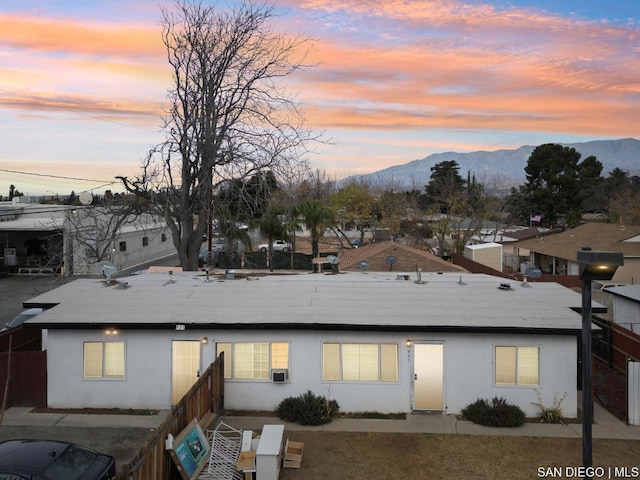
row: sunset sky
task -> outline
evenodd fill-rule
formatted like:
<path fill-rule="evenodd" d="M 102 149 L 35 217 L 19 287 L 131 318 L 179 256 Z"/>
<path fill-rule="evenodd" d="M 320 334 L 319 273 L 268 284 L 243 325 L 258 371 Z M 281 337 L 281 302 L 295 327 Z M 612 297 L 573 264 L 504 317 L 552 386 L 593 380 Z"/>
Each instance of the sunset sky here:
<path fill-rule="evenodd" d="M 337 178 L 403 164 L 436 152 L 494 150 L 553 142 L 575 142 L 640 136 L 640 2 L 635 0 L 515 0 L 509 1 L 403 0 L 276 0 L 277 11 L 284 14 L 274 20 L 276 30 L 310 35 L 315 39 L 309 59 L 317 65 L 290 79 L 291 89 L 304 105 L 309 127 L 323 132 L 333 142 L 308 158 L 311 165 Z M 22 0 L 0 3 L 0 194 L 6 196 L 11 184 L 28 195 L 111 190 L 122 191 L 118 183 L 110 185 L 116 175 L 134 175 L 149 148 L 162 141 L 161 120 L 171 76 L 161 38 L 160 6 L 172 7 L 166 0 Z M 220 7 L 234 0 L 221 0 Z"/>

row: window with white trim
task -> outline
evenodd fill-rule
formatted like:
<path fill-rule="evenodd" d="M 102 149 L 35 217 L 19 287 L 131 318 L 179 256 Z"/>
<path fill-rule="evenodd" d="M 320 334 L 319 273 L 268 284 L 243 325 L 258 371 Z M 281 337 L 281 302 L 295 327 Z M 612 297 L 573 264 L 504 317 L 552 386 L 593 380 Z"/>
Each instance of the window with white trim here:
<path fill-rule="evenodd" d="M 495 385 L 539 385 L 539 347 L 535 346 L 495 346 Z"/>
<path fill-rule="evenodd" d="M 224 379 L 258 380 L 270 380 L 270 371 L 276 369 L 289 369 L 289 343 L 285 342 L 259 343 L 228 343 L 222 342 L 216 344 L 217 355 L 224 351 Z"/>
<path fill-rule="evenodd" d="M 125 378 L 125 346 L 124 342 L 106 342 L 98 341 L 96 342 L 84 342 L 83 349 L 83 378 Z"/>
<path fill-rule="evenodd" d="M 322 380 L 327 381 L 372 382 L 398 382 L 398 344 L 367 344 L 337 343 L 323 343 L 322 348 Z"/>

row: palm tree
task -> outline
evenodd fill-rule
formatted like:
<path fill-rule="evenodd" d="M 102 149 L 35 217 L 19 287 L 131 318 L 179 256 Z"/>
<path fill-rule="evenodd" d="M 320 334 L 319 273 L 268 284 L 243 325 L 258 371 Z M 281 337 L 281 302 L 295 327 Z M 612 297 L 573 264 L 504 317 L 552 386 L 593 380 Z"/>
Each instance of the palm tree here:
<path fill-rule="evenodd" d="M 273 272 L 273 241 L 282 238 L 286 232 L 277 214 L 274 210 L 267 210 L 258 221 L 259 228 L 262 235 L 267 238 L 268 244 L 268 263 L 270 271 Z"/>
<path fill-rule="evenodd" d="M 284 234 L 291 243 L 292 246 L 290 254 L 290 268 L 294 270 L 294 261 L 296 250 L 296 233 L 302 231 L 303 229 L 302 225 L 299 220 L 298 216 L 299 214 L 295 206 L 292 207 L 290 212 L 291 218 L 282 225 Z"/>
<path fill-rule="evenodd" d="M 320 200 L 307 200 L 299 203 L 296 208 L 297 213 L 303 217 L 305 225 L 311 231 L 312 245 L 312 254 L 313 258 L 319 257 L 319 239 L 324 230 L 335 223 L 335 214 L 332 209 Z"/>

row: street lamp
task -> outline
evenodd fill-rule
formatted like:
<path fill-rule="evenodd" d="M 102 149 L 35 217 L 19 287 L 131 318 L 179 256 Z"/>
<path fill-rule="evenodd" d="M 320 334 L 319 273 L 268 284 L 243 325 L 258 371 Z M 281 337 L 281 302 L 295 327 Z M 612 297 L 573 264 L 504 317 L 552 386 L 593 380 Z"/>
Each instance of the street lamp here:
<path fill-rule="evenodd" d="M 580 278 L 583 282 L 582 289 L 582 336 L 581 340 L 582 350 L 582 394 L 583 428 L 582 440 L 583 452 L 583 465 L 586 474 L 585 478 L 592 478 L 592 440 L 593 406 L 591 398 L 592 382 L 592 337 L 591 333 L 592 313 L 591 307 L 592 295 L 592 280 L 610 280 L 619 266 L 624 265 L 623 254 L 617 252 L 593 251 L 587 246 L 577 253 L 577 261 L 579 265 Z"/>

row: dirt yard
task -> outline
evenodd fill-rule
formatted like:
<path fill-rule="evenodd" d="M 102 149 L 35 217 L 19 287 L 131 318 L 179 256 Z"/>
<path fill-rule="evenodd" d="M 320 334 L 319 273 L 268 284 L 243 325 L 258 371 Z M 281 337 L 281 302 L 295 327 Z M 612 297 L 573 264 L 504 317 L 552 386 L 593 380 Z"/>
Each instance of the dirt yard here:
<path fill-rule="evenodd" d="M 562 467 L 562 472 L 572 474 L 566 467 L 576 467 L 582 464 L 582 450 L 581 439 L 556 439 L 550 438 L 414 434 L 311 432 L 297 431 L 290 434 L 289 439 L 305 443 L 301 469 L 282 469 L 280 480 L 388 480 L 403 479 L 484 480 L 554 478 L 579 478 L 576 476 L 543 476 L 549 467 Z M 640 441 L 604 440 L 595 439 L 593 445 L 594 466 L 604 467 L 608 476 L 608 467 L 628 467 L 628 478 L 640 478 L 640 470 L 634 475 L 633 467 L 640 468 Z M 604 478 L 625 478 L 620 476 L 615 476 Z"/>

